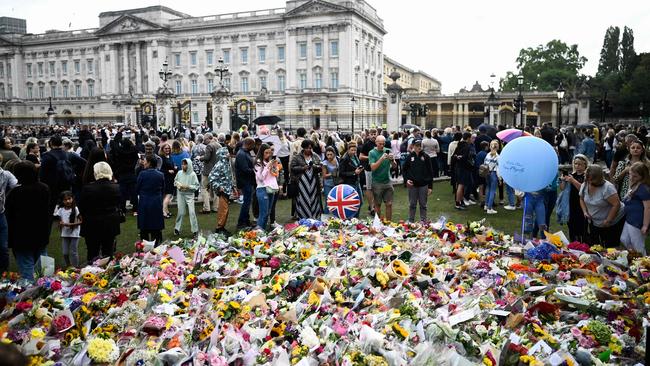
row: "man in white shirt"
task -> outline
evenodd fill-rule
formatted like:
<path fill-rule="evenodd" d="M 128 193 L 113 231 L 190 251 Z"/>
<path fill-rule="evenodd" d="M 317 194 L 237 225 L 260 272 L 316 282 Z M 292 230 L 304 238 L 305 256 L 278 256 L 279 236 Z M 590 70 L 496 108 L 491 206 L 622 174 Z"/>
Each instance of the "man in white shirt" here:
<path fill-rule="evenodd" d="M 430 159 L 433 175 L 434 178 L 438 176 L 438 170 L 439 172 L 437 161 L 438 161 L 437 156 L 440 151 L 440 147 L 438 142 L 433 136 L 432 132 L 427 130 L 425 133 L 425 137 L 422 141 L 422 148 L 424 152 Z"/>

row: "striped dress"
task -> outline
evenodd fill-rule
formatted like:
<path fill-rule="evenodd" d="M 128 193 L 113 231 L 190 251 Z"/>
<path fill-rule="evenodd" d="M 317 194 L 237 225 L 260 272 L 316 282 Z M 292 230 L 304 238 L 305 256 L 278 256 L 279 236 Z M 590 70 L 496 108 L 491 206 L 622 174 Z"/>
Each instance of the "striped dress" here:
<path fill-rule="evenodd" d="M 299 177 L 299 187 L 296 205 L 296 214 L 299 219 L 303 219 L 308 218 L 320 220 L 322 211 L 321 200 L 321 196 L 319 190 L 319 176 L 315 169 L 308 169 Z"/>

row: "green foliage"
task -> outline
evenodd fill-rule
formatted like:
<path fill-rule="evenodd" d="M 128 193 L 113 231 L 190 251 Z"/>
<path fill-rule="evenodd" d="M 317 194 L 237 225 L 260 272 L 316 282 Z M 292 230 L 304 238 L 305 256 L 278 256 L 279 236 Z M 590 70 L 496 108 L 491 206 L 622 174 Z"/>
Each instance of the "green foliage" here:
<path fill-rule="evenodd" d="M 650 108 L 650 53 L 643 53 L 638 56 L 638 64 L 632 72 L 628 81 L 624 84 L 620 90 L 620 97 L 627 107 L 633 112 L 638 112 L 639 103 L 643 103 L 648 108 Z"/>
<path fill-rule="evenodd" d="M 605 76 L 619 71 L 620 53 L 619 47 L 620 29 L 619 27 L 610 26 L 607 30 L 605 35 L 601 52 L 597 75 Z"/>
<path fill-rule="evenodd" d="M 627 81 L 629 80 L 638 63 L 637 56 L 634 47 L 634 39 L 633 30 L 625 25 L 620 45 L 620 71 L 624 80 Z"/>
<path fill-rule="evenodd" d="M 516 60 L 517 64 L 518 73 L 508 72 L 505 77 L 501 79 L 501 89 L 506 91 L 517 90 L 517 77 L 520 73 L 524 78 L 523 90 L 537 89 L 542 90 L 555 90 L 561 81 L 566 85 L 578 84 L 579 78 L 579 70 L 583 67 L 587 60 L 584 56 L 580 56 L 577 45 L 568 45 L 559 40 L 553 40 L 544 45 L 539 45 L 534 48 L 531 47 L 521 50 Z"/>

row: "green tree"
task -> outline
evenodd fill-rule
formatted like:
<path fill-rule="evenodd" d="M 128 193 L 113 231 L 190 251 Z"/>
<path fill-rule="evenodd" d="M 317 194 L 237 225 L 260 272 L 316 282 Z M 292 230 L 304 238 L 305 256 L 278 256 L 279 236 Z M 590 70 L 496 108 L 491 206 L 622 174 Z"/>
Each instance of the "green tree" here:
<path fill-rule="evenodd" d="M 601 50 L 600 58 L 597 75 L 608 75 L 614 72 L 619 72 L 620 52 L 619 45 L 620 31 L 620 27 L 609 26 L 604 37 L 603 46 Z"/>
<path fill-rule="evenodd" d="M 629 80 L 622 86 L 620 93 L 621 99 L 626 107 L 627 115 L 634 116 L 638 116 L 638 111 L 640 103 L 643 103 L 645 108 L 650 109 L 650 53 L 641 53 L 638 57 L 638 63 L 631 75 Z"/>
<path fill-rule="evenodd" d="M 620 47 L 620 70 L 622 78 L 626 81 L 629 80 L 637 64 L 637 56 L 634 47 L 634 37 L 633 30 L 625 26 L 621 40 Z"/>
<path fill-rule="evenodd" d="M 559 40 L 553 40 L 544 45 L 539 45 L 534 48 L 531 47 L 521 50 L 516 60 L 518 72 L 516 74 L 510 71 L 501 80 L 500 85 L 501 89 L 506 91 L 517 90 L 517 76 L 521 74 L 524 78 L 523 89 L 555 90 L 561 81 L 566 85 L 576 85 L 580 79 L 579 70 L 583 67 L 587 60 L 587 58 L 580 56 L 577 45 L 570 46 Z"/>

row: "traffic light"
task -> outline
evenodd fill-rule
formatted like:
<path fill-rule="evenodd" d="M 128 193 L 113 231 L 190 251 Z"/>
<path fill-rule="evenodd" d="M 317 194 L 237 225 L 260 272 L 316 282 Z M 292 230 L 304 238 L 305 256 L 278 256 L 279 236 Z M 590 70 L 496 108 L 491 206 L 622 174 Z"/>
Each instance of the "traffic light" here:
<path fill-rule="evenodd" d="M 519 113 L 519 103 L 518 99 L 513 99 L 513 110 L 515 114 Z"/>
<path fill-rule="evenodd" d="M 421 116 L 423 117 L 426 117 L 428 112 L 428 107 L 425 103 L 425 106 L 424 104 L 422 108 L 422 112 Z"/>

